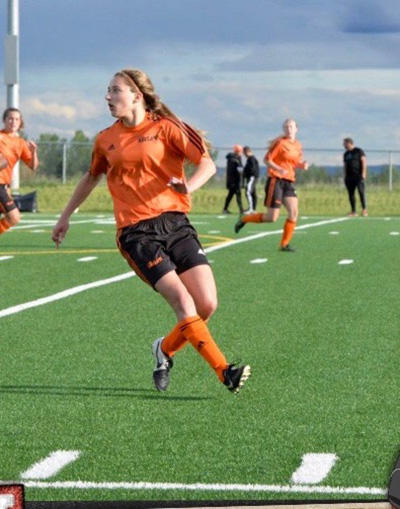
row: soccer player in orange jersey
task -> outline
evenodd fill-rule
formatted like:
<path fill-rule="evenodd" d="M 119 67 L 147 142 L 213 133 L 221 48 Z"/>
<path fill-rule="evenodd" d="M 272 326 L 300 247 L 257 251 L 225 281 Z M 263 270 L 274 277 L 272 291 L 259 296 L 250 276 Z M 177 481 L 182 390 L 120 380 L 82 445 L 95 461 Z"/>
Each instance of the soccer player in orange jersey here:
<path fill-rule="evenodd" d="M 2 217 L 0 220 L 0 235 L 16 224 L 20 221 L 20 213 L 9 191 L 9 187 L 12 179 L 13 168 L 17 161 L 21 160 L 30 168 L 35 171 L 39 164 L 36 144 L 32 141 L 27 141 L 19 136 L 19 132 L 24 126 L 22 115 L 19 109 L 10 107 L 4 111 L 3 116 L 4 128 L 0 132 L 0 213 Z"/>
<path fill-rule="evenodd" d="M 250 214 L 239 218 L 235 226 L 235 232 L 238 233 L 245 224 L 250 222 L 255 223 L 274 222 L 279 218 L 281 205 L 283 204 L 287 210 L 288 215 L 284 225 L 284 229 L 280 244 L 280 251 L 291 252 L 295 250 L 289 245 L 297 222 L 298 212 L 298 200 L 295 189 L 293 184 L 295 180 L 295 172 L 297 168 L 308 170 L 308 163 L 303 160 L 302 147 L 296 136 L 298 129 L 295 120 L 291 119 L 287 119 L 283 124 L 283 128 L 284 134 L 271 142 L 269 149 L 264 158 L 268 170 L 268 176 L 265 189 L 265 204 L 267 208 L 267 212 Z"/>
<path fill-rule="evenodd" d="M 156 363 L 153 373 L 154 385 L 162 392 L 168 387 L 174 354 L 187 343 L 191 343 L 214 370 L 219 380 L 233 392 L 237 393 L 250 374 L 249 365 L 229 364 L 209 332 L 207 321 L 217 308 L 217 293 L 214 277 L 196 233 L 186 215 L 190 208 L 190 194 L 203 185 L 216 171 L 202 135 L 175 116 L 156 94 L 151 80 L 142 70 L 126 69 L 116 73 L 110 83 L 105 97 L 112 116 L 117 119 L 115 123 L 98 134 L 94 147 L 91 166 L 87 174 L 81 179 L 53 231 L 53 239 L 57 246 L 62 242 L 69 227 L 69 218 L 75 209 L 83 202 L 105 174 L 113 201 L 117 230 L 117 244 L 122 254 L 138 276 L 153 287 L 169 304 L 177 316 L 177 324 L 169 334 L 153 342 L 153 353 Z M 184 174 L 184 159 L 190 160 L 197 167 L 194 173 L 187 181 Z"/>

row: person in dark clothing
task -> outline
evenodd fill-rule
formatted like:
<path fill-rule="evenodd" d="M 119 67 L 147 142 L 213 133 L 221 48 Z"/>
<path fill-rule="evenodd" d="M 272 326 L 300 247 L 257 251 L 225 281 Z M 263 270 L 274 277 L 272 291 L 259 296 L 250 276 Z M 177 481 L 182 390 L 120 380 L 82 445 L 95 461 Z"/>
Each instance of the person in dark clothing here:
<path fill-rule="evenodd" d="M 359 193 L 362 209 L 362 215 L 367 216 L 368 215 L 366 203 L 365 188 L 365 182 L 367 174 L 367 162 L 365 153 L 361 148 L 355 147 L 353 140 L 350 138 L 345 138 L 343 141 L 343 145 L 346 150 L 343 157 L 344 165 L 344 181 L 348 192 L 351 209 L 349 216 L 357 216 L 355 198 L 355 189 L 357 188 Z"/>
<path fill-rule="evenodd" d="M 258 161 L 252 152 L 249 146 L 245 146 L 243 149 L 244 155 L 246 156 L 247 160 L 243 170 L 243 178 L 244 186 L 249 207 L 247 212 L 252 213 L 256 211 L 257 201 L 256 186 L 259 176 L 259 165 Z"/>
<path fill-rule="evenodd" d="M 230 214 L 228 207 L 235 194 L 240 214 L 243 214 L 243 209 L 241 193 L 241 181 L 242 177 L 241 172 L 242 164 L 241 155 L 243 152 L 242 146 L 238 145 L 234 145 L 233 152 L 227 154 L 226 159 L 227 159 L 226 178 L 226 186 L 228 190 L 228 194 L 226 198 L 223 210 L 223 214 Z"/>

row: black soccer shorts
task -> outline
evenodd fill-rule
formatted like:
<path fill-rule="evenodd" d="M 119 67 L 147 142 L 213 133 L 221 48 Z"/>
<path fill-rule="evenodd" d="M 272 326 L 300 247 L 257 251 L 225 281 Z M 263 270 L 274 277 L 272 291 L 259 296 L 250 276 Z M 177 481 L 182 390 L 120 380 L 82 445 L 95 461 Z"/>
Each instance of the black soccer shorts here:
<path fill-rule="evenodd" d="M 0 212 L 3 213 L 7 213 L 13 210 L 17 207 L 9 192 L 8 187 L 8 186 L 4 184 L 0 184 Z"/>
<path fill-rule="evenodd" d="M 288 180 L 274 177 L 268 177 L 265 187 L 265 196 L 264 205 L 270 208 L 280 208 L 282 204 L 285 197 L 297 197 L 296 191 L 292 182 Z"/>
<path fill-rule="evenodd" d="M 179 274 L 197 265 L 208 265 L 208 260 L 198 239 L 197 233 L 184 213 L 176 212 L 166 212 L 157 217 L 141 221 L 136 224 L 122 228 L 117 233 L 117 244 L 121 252 L 137 275 L 147 283 L 154 287 L 158 280 L 169 272 L 174 270 Z"/>

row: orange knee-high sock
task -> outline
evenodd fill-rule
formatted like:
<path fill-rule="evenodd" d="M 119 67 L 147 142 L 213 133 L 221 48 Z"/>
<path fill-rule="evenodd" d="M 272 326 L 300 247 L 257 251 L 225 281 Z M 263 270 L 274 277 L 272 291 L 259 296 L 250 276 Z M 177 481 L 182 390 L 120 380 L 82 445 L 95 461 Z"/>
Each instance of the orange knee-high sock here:
<path fill-rule="evenodd" d="M 180 322 L 181 326 L 181 332 L 185 339 L 190 342 L 199 353 L 214 370 L 222 383 L 224 380 L 223 371 L 228 367 L 228 363 L 225 357 L 218 347 L 210 333 L 205 321 L 197 315 L 195 316 L 186 318 Z"/>
<path fill-rule="evenodd" d="M 186 323 L 190 323 L 192 321 L 192 317 L 181 320 L 172 330 L 169 334 L 165 336 L 162 342 L 162 351 L 171 358 L 182 348 L 188 343 L 188 339 L 183 336 L 181 329 Z M 209 320 L 205 320 L 206 323 Z"/>
<path fill-rule="evenodd" d="M 187 319 L 184 319 L 177 324 L 171 331 L 169 334 L 164 337 L 161 347 L 163 352 L 170 357 L 173 357 L 177 351 L 181 349 L 188 341 L 182 334 L 181 327 L 186 324 Z"/>
<path fill-rule="evenodd" d="M 0 234 L 1 234 L 8 230 L 11 226 L 7 220 L 8 219 L 4 218 L 0 220 Z"/>
<path fill-rule="evenodd" d="M 294 230 L 297 222 L 289 219 L 286 219 L 284 226 L 283 234 L 282 236 L 280 245 L 283 247 L 288 245 L 293 235 Z"/>
<path fill-rule="evenodd" d="M 250 223 L 248 222 L 257 223 L 261 223 L 263 218 L 263 213 L 252 213 L 254 214 L 249 214 L 242 217 L 242 219 L 241 219 L 243 223 Z"/>

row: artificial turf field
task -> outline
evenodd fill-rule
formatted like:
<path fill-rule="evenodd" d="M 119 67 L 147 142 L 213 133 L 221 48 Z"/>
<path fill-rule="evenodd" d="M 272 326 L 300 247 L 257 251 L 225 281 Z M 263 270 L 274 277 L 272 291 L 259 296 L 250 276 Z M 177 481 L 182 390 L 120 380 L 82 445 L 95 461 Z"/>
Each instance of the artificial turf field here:
<path fill-rule="evenodd" d="M 283 219 L 273 225 L 247 225 L 237 236 L 233 232 L 234 216 L 195 215 L 191 217 L 209 254 L 219 291 L 219 308 L 208 325 L 228 359 L 250 363 L 253 374 L 237 397 L 228 392 L 199 355 L 189 346 L 176 355 L 169 391 L 159 394 L 152 386 L 151 342 L 173 327 L 175 319 L 167 304 L 137 277 L 109 279 L 131 271 L 115 247 L 115 228 L 111 216 L 74 215 L 68 236 L 60 250 L 54 250 L 49 236 L 56 217 L 27 213 L 17 228 L 0 237 L 0 310 L 1 344 L 0 367 L 0 481 L 25 482 L 26 500 L 366 500 L 385 499 L 389 477 L 400 447 L 399 370 L 399 276 L 400 218 L 300 218 L 292 244 L 296 253 L 282 253 L 277 250 Z M 49 460 L 59 450 L 60 465 Z M 102 286 L 80 286 L 103 280 Z M 74 288 L 73 294 L 59 293 Z"/>

